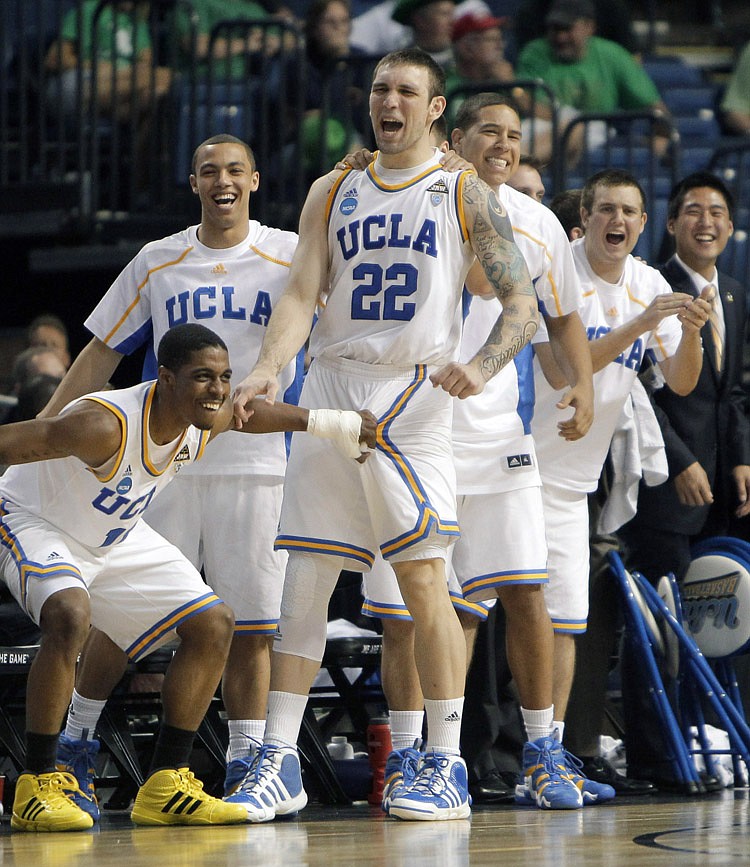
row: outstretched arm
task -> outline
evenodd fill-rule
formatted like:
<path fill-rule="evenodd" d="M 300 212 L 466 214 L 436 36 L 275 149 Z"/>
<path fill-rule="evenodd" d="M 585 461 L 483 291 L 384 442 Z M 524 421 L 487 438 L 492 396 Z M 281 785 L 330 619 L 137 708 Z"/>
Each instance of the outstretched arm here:
<path fill-rule="evenodd" d="M 265 399 L 255 398 L 249 408 L 251 415 L 239 430 L 248 433 L 264 433 L 294 431 L 305 431 L 314 436 L 329 439 L 347 456 L 362 460 L 369 448 L 375 448 L 378 421 L 375 416 L 367 410 L 357 411 L 326 409 L 309 410 L 292 404 L 280 403 L 269 404 Z M 227 402 L 212 432 L 212 437 L 234 427 L 231 410 L 231 405 Z"/>
<path fill-rule="evenodd" d="M 450 363 L 431 377 L 433 384 L 460 398 L 480 393 L 488 380 L 502 369 L 533 338 L 538 322 L 537 300 L 525 261 L 513 238 L 512 229 L 506 211 L 491 189 L 474 174 L 467 174 L 464 179 L 462 201 L 467 222 L 471 245 L 493 291 L 504 307 L 485 343 L 468 364 Z"/>
<path fill-rule="evenodd" d="M 99 467 L 112 457 L 120 447 L 122 436 L 120 423 L 114 413 L 94 401 L 85 400 L 60 415 L 0 426 L 0 463 L 12 465 L 76 456 L 89 467 Z"/>

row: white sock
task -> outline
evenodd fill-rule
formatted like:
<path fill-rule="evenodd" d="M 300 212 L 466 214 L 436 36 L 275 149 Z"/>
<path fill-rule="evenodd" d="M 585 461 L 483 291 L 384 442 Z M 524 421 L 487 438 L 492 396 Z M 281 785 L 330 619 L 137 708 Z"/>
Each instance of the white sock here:
<path fill-rule="evenodd" d="M 460 755 L 460 731 L 464 697 L 454 699 L 438 700 L 425 699 L 425 709 L 427 720 L 427 742 L 426 751 L 434 751 L 445 754 Z"/>
<path fill-rule="evenodd" d="M 95 729 L 107 700 L 96 700 L 83 697 L 74 689 L 64 732 L 66 737 L 73 740 L 93 740 Z"/>
<path fill-rule="evenodd" d="M 563 738 L 565 726 L 565 722 L 563 721 L 553 720 L 552 725 L 552 730 L 554 734 L 557 729 L 557 738 L 561 744 L 563 742 Z"/>
<path fill-rule="evenodd" d="M 552 705 L 549 708 L 532 710 L 521 707 L 521 712 L 528 741 L 532 742 L 542 738 L 547 738 L 553 733 L 553 720 L 554 710 Z"/>
<path fill-rule="evenodd" d="M 424 710 L 416 711 L 411 710 L 405 711 L 399 711 L 389 710 L 389 716 L 392 746 L 395 751 L 413 747 L 416 740 L 422 740 L 424 718 Z"/>
<path fill-rule="evenodd" d="M 308 696 L 292 693 L 277 691 L 269 691 L 269 709 L 265 729 L 264 742 L 276 745 L 296 748 L 303 716 L 307 704 Z"/>
<path fill-rule="evenodd" d="M 229 736 L 229 746 L 227 754 L 227 762 L 235 759 L 252 757 L 257 749 L 257 745 L 263 742 L 266 722 L 262 720 L 228 720 Z"/>

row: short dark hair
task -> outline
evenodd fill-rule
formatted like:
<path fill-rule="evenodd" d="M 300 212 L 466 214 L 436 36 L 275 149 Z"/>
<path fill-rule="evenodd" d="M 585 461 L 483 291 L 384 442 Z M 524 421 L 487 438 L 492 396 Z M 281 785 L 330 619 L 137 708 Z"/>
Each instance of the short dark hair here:
<path fill-rule="evenodd" d="M 61 333 L 68 342 L 68 330 L 65 324 L 61 318 L 53 314 L 42 314 L 35 317 L 27 327 L 27 338 L 30 343 L 33 338 L 34 333 L 38 328 L 47 326 L 55 329 Z"/>
<path fill-rule="evenodd" d="M 670 221 L 677 217 L 687 195 L 692 190 L 698 188 L 709 188 L 715 190 L 724 198 L 729 214 L 730 221 L 734 219 L 735 202 L 733 194 L 721 178 L 710 172 L 702 170 L 686 176 L 674 185 L 669 196 L 667 217 Z"/>
<path fill-rule="evenodd" d="M 36 344 L 26 348 L 16 355 L 13 361 L 11 377 L 14 385 L 19 387 L 30 379 L 39 374 L 34 364 L 33 359 L 38 356 L 49 353 L 59 359 L 56 350 L 47 345 L 41 344 Z"/>
<path fill-rule="evenodd" d="M 430 133 L 439 137 L 443 141 L 449 140 L 450 136 L 447 121 L 445 114 L 442 114 L 434 120 L 431 126 Z"/>
<path fill-rule="evenodd" d="M 509 107 L 517 114 L 520 121 L 521 113 L 520 108 L 517 102 L 511 95 L 494 92 L 482 92 L 468 97 L 462 102 L 456 115 L 455 126 L 465 132 L 479 120 L 479 114 L 482 109 L 490 106 L 501 105 Z"/>
<path fill-rule="evenodd" d="M 549 205 L 550 210 L 555 214 L 562 225 L 568 237 L 570 236 L 572 229 L 577 228 L 583 229 L 580 212 L 582 191 L 579 187 L 563 191 L 554 196 Z"/>
<path fill-rule="evenodd" d="M 581 207 L 590 213 L 592 209 L 596 186 L 610 187 L 627 186 L 635 188 L 639 193 L 642 211 L 646 212 L 646 198 L 644 190 L 636 178 L 629 172 L 622 169 L 616 169 L 608 168 L 595 173 L 586 180 L 581 195 Z"/>
<path fill-rule="evenodd" d="M 428 73 L 429 85 L 429 100 L 437 96 L 445 96 L 446 84 L 445 73 L 443 69 L 428 53 L 417 47 L 412 47 L 390 52 L 379 60 L 373 72 L 373 82 L 382 68 L 396 66 L 412 66 L 426 69 Z"/>
<path fill-rule="evenodd" d="M 519 159 L 519 166 L 527 166 L 537 171 L 540 175 L 548 165 L 544 161 L 533 155 L 527 154 L 522 154 Z"/>
<path fill-rule="evenodd" d="M 249 144 L 235 136 L 228 134 L 217 134 L 205 140 L 196 147 L 193 153 L 191 164 L 191 173 L 195 174 L 197 167 L 198 152 L 204 147 L 217 144 L 227 143 L 240 145 L 245 149 L 252 171 L 255 171 L 257 167 L 254 153 Z"/>
<path fill-rule="evenodd" d="M 191 357 L 194 353 L 209 347 L 218 347 L 228 351 L 225 343 L 218 334 L 202 325 L 191 323 L 186 323 L 174 326 L 166 331 L 159 343 L 157 353 L 157 360 L 159 365 L 174 371 L 191 362 Z"/>

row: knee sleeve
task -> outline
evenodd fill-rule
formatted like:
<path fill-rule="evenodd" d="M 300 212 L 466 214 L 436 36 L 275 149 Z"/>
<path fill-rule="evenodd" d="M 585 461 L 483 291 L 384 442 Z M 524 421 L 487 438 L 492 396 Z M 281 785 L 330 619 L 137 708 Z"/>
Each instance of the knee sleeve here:
<path fill-rule="evenodd" d="M 343 566 L 342 558 L 290 552 L 286 570 L 279 625 L 279 637 L 274 648 L 277 652 L 288 653 L 321 662 L 325 650 L 328 603 Z"/>

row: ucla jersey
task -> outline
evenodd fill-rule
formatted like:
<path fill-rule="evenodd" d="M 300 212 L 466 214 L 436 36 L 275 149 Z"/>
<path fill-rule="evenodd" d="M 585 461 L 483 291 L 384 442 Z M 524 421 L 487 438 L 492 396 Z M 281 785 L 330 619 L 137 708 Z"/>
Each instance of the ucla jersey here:
<path fill-rule="evenodd" d="M 272 310 L 286 284 L 298 236 L 250 221 L 248 235 L 242 243 L 227 249 L 208 248 L 200 242 L 196 226 L 146 245 L 120 274 L 84 324 L 89 330 L 111 348 L 126 355 L 147 344 L 144 380 L 156 377 L 156 347 L 168 328 L 187 322 L 203 324 L 218 333 L 227 345 L 235 383 L 246 377 L 256 362 Z M 232 430 L 211 446 L 196 472 L 212 474 L 249 473 L 283 475 L 287 456 L 282 432 L 249 437 Z M 280 398 L 296 403 L 298 392 L 297 365 L 291 364 L 282 373 Z"/>
<path fill-rule="evenodd" d="M 527 346 L 486 385 L 482 393 L 454 403 L 453 436 L 459 494 L 491 493 L 540 483 L 534 448 L 530 434 L 535 398 L 531 347 Z M 553 318 L 579 310 L 582 303 L 582 293 L 567 237 L 555 215 L 547 208 L 505 184 L 496 193 L 508 212 L 516 243 L 525 260 L 542 310 Z M 466 295 L 467 310 L 461 342 L 460 361 L 469 362 L 484 343 L 502 310 L 502 304 L 495 298 L 472 298 Z"/>
<path fill-rule="evenodd" d="M 155 390 L 155 382 L 147 382 L 127 389 L 95 393 L 71 402 L 71 406 L 83 400 L 94 400 L 109 409 L 120 421 L 123 433 L 121 445 L 116 455 L 100 468 L 88 468 L 79 458 L 73 457 L 12 466 L 0 479 L 0 495 L 27 511 L 42 518 L 89 548 L 106 548 L 124 539 L 157 493 L 182 469 L 201 457 L 210 433 L 191 426 L 169 448 L 156 446 L 149 436 L 148 421 Z"/>
<path fill-rule="evenodd" d="M 461 288 L 473 256 L 462 209 L 462 191 L 466 173 L 446 173 L 433 156 L 428 163 L 406 170 L 387 170 L 375 162 L 365 171 L 345 171 L 333 186 L 327 205 L 330 285 L 326 303 L 311 334 L 310 351 L 313 356 L 341 357 L 372 364 L 407 366 L 417 363 L 438 364 L 457 359 L 461 325 Z"/>
<path fill-rule="evenodd" d="M 653 331 L 641 334 L 626 350 L 594 375 L 594 421 L 586 437 L 574 442 L 566 442 L 558 436 L 557 422 L 570 415 L 570 411 L 562 412 L 555 407 L 561 392 L 553 390 L 546 380 L 539 365 L 535 364 L 537 399 L 532 428 L 543 480 L 571 490 L 582 492 L 595 490 L 618 419 L 647 352 L 651 352 L 657 362 L 674 355 L 683 333 L 677 317 L 673 315 L 663 319 Z M 660 272 L 631 256 L 627 258 L 622 278 L 618 284 L 607 283 L 592 271 L 585 254 L 583 238 L 571 244 L 576 268 L 580 277 L 584 296 L 584 304 L 581 315 L 589 341 L 602 337 L 613 329 L 631 321 L 646 309 L 656 296 L 673 291 Z"/>

